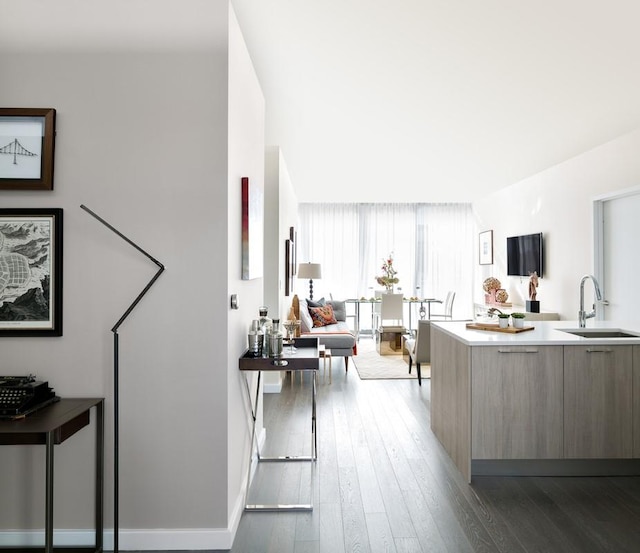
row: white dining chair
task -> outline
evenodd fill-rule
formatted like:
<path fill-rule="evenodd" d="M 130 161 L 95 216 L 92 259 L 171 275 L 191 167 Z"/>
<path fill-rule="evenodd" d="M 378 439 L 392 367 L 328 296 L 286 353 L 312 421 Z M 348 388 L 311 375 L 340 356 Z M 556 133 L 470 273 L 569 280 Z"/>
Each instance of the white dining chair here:
<path fill-rule="evenodd" d="M 431 319 L 438 318 L 448 319 L 452 319 L 452 314 L 453 304 L 455 297 L 456 293 L 453 291 L 448 291 L 444 304 L 444 313 L 431 313 Z"/>

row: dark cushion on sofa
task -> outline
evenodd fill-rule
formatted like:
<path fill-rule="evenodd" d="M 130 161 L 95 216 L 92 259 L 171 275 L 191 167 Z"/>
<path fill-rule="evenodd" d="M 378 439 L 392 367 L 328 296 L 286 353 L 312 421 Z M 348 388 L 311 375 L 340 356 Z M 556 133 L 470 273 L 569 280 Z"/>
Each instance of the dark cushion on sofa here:
<path fill-rule="evenodd" d="M 334 314 L 336 321 L 341 322 L 339 321 L 346 322 L 346 302 L 336 300 L 326 301 L 326 304 L 332 306 Z"/>

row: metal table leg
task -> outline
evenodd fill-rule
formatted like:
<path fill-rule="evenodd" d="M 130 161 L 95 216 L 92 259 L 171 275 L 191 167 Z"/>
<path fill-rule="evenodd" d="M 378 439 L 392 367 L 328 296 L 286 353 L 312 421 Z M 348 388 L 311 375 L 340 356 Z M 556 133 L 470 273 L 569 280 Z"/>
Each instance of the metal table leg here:
<path fill-rule="evenodd" d="M 96 442 L 95 491 L 95 550 L 100 553 L 103 549 L 104 519 L 104 401 L 100 401 L 96 406 Z"/>
<path fill-rule="evenodd" d="M 263 462 L 315 462 L 317 457 L 316 414 L 316 386 L 317 370 L 307 369 L 312 371 L 312 451 L 310 456 L 293 456 L 289 455 L 265 457 L 261 455 L 259 445 L 256 440 L 256 434 L 255 430 L 257 415 L 259 404 L 261 375 L 262 371 L 257 371 L 258 375 L 255 402 L 252 401 L 247 377 L 245 374 L 245 386 L 250 406 L 252 419 L 252 426 L 249 464 L 247 474 L 245 497 L 247 501 L 249 496 L 252 456 L 255 447 L 258 463 Z M 313 510 L 313 477 L 311 480 L 311 501 L 307 504 L 253 504 L 245 503 L 245 511 L 291 512 L 293 511 L 304 512 Z"/>
<path fill-rule="evenodd" d="M 317 384 L 316 380 L 317 376 L 317 371 L 313 370 L 312 373 L 312 433 L 312 460 L 315 461 L 317 460 L 317 446 L 316 417 L 316 388 Z M 326 364 L 326 358 L 325 361 Z"/>
<path fill-rule="evenodd" d="M 46 435 L 46 470 L 45 485 L 46 489 L 45 494 L 45 553 L 53 553 L 53 523 L 54 519 L 53 515 L 54 499 L 53 501 L 54 483 L 54 453 L 55 431 L 49 431 Z"/>
<path fill-rule="evenodd" d="M 360 305 L 358 301 L 356 300 L 354 304 L 355 312 L 355 318 L 354 327 L 356 337 L 356 341 L 359 342 L 360 334 Z"/>

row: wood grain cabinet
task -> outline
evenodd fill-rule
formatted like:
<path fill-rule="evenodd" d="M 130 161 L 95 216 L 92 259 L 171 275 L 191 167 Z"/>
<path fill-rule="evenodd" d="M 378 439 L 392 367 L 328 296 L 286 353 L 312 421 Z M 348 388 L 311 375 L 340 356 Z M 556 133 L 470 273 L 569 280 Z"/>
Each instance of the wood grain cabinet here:
<path fill-rule="evenodd" d="M 564 457 L 585 459 L 594 458 L 631 458 L 633 454 L 633 346 L 564 346 Z"/>
<path fill-rule="evenodd" d="M 519 344 L 514 340 L 490 345 L 474 334 L 472 344 L 464 332 L 452 332 L 437 325 L 431 326 L 431 428 L 465 478 L 470 482 L 472 474 L 638 474 L 640 454 L 640 345 L 626 343 L 591 345 L 586 341 L 568 344 L 560 340 L 541 340 L 539 344 L 531 340 Z"/>
<path fill-rule="evenodd" d="M 563 456 L 563 346 L 499 347 L 472 347 L 472 385 L 472 459 L 557 459 Z"/>

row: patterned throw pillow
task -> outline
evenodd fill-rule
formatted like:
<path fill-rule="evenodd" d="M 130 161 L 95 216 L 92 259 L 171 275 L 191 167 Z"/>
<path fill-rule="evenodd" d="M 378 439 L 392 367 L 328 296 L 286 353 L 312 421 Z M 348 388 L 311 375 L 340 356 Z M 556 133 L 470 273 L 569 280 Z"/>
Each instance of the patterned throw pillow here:
<path fill-rule="evenodd" d="M 314 307 L 308 308 L 312 318 L 314 327 L 320 327 L 325 326 L 331 324 L 336 324 L 337 322 L 335 318 L 333 308 L 328 305 L 319 307 Z"/>

